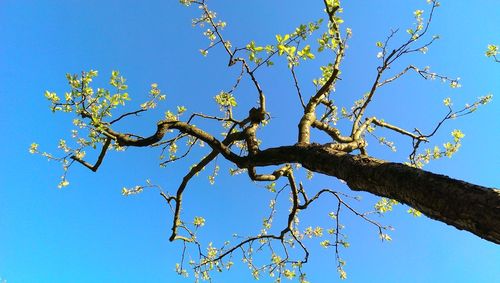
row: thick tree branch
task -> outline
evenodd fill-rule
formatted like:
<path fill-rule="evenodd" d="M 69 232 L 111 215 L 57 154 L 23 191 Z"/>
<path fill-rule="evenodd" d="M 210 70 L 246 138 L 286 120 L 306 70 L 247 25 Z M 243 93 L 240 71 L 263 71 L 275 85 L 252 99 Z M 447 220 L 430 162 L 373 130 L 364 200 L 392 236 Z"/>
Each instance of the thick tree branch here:
<path fill-rule="evenodd" d="M 388 162 L 365 156 L 355 156 L 333 149 L 328 145 L 312 145 L 299 145 L 278 147 L 264 150 L 240 163 L 241 167 L 276 165 L 286 163 L 299 163 L 309 170 L 336 177 L 345 181 L 352 190 L 369 192 L 376 195 L 393 199 L 417 209 L 429 217 L 453 226 L 461 230 L 466 230 L 482 238 L 500 245 L 500 190 L 479 186 L 398 163 Z"/>
<path fill-rule="evenodd" d="M 241 140 L 247 137 L 243 132 L 236 132 L 229 135 L 224 143 L 216 139 L 211 135 L 187 123 L 176 121 L 163 121 L 158 124 L 157 132 L 148 138 L 137 139 L 115 132 L 110 129 L 105 129 L 105 133 L 115 139 L 122 146 L 146 146 L 151 145 L 161 140 L 168 129 L 175 129 L 198 138 L 210 145 L 214 151 L 219 153 L 239 167 L 250 169 L 257 167 L 290 163 L 300 163 L 307 169 L 345 180 L 351 189 L 365 191 L 380 196 L 391 198 L 415 208 L 431 218 L 438 220 L 461 229 L 469 231 L 483 238 L 496 243 L 500 243 L 500 191 L 475 185 L 397 163 L 388 162 L 365 156 L 356 156 L 347 154 L 346 145 L 354 148 L 363 146 L 354 142 L 343 144 L 310 145 L 302 144 L 291 146 L 285 146 L 256 151 L 246 157 L 239 156 L 230 151 L 227 140 Z"/>
<path fill-rule="evenodd" d="M 299 144 L 292 146 L 285 146 L 255 151 L 248 156 L 244 157 L 239 156 L 230 151 L 227 140 L 241 140 L 249 137 L 243 132 L 235 132 L 228 135 L 223 143 L 211 135 L 187 123 L 176 121 L 161 121 L 155 134 L 147 138 L 137 139 L 115 132 L 108 128 L 103 129 L 103 133 L 116 140 L 120 146 L 146 146 L 151 145 L 161 140 L 168 129 L 175 129 L 203 140 L 216 152 L 221 154 L 227 159 L 241 168 L 251 169 L 257 167 L 290 163 L 300 163 L 307 169 L 345 180 L 351 189 L 365 191 L 380 196 L 391 198 L 415 208 L 431 218 L 438 220 L 461 229 L 469 231 L 483 238 L 496 243 L 500 243 L 500 191 L 471 184 L 397 163 L 392 163 L 365 156 L 356 156 L 345 153 L 353 149 L 363 147 L 362 140 L 349 143 L 320 145 L 316 144 Z"/>

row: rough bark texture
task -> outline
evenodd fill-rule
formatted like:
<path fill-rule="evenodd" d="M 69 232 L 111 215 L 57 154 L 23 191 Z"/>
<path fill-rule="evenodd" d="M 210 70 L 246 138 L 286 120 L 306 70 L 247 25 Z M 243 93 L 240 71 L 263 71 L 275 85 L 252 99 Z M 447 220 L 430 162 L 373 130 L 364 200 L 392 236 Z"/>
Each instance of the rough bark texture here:
<path fill-rule="evenodd" d="M 314 144 L 300 143 L 295 145 L 270 148 L 261 151 L 257 149 L 247 156 L 239 156 L 232 152 L 228 147 L 209 134 L 189 124 L 176 121 L 158 123 L 157 133 L 147 138 L 132 139 L 128 136 L 106 129 L 106 134 L 115 138 L 121 146 L 147 146 L 162 139 L 168 128 L 177 129 L 203 140 L 214 150 L 241 168 L 245 168 L 252 172 L 257 167 L 272 165 L 282 165 L 288 163 L 300 163 L 304 167 L 312 171 L 339 178 L 345 181 L 352 190 L 369 192 L 376 195 L 393 199 L 417 209 L 428 217 L 451 225 L 461 230 L 466 230 L 482 238 L 500 245 L 500 190 L 472 184 L 398 163 L 388 162 L 364 155 L 354 155 L 345 152 L 345 144 Z M 227 142 L 244 139 L 240 131 L 227 136 Z"/>
<path fill-rule="evenodd" d="M 476 185 L 419 169 L 414 168 L 398 163 L 387 162 L 367 156 L 353 155 L 336 150 L 330 145 L 304 145 L 300 145 L 278 147 L 265 150 L 241 162 L 242 167 L 274 165 L 282 164 L 286 162 L 299 163 L 309 170 L 336 177 L 345 181 L 352 190 L 368 192 L 379 196 L 391 198 L 415 208 L 429 217 L 451 225 L 461 230 L 467 230 L 486 240 L 500 244 L 500 190 Z"/>

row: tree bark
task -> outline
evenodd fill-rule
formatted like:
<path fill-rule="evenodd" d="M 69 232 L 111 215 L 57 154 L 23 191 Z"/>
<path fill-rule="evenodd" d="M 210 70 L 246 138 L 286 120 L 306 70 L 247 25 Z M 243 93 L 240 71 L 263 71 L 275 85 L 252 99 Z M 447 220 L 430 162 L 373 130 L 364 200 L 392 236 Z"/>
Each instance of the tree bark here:
<path fill-rule="evenodd" d="M 253 169 L 255 167 L 274 165 L 282 165 L 286 163 L 300 163 L 304 167 L 312 171 L 335 177 L 344 180 L 351 189 L 357 191 L 365 191 L 376 195 L 393 199 L 417 209 L 425 215 L 431 218 L 453 226 L 461 230 L 466 230 L 482 238 L 500 245 L 500 190 L 472 184 L 398 163 L 389 162 L 363 155 L 353 155 L 342 151 L 344 144 L 311 144 L 303 143 L 266 149 L 247 156 L 240 156 L 235 154 L 226 146 L 209 134 L 186 123 L 175 121 L 158 123 L 157 133 L 149 137 L 136 140 L 106 128 L 107 135 L 116 139 L 121 146 L 148 146 L 160 140 L 169 128 L 173 128 L 197 137 L 207 143 L 210 147 L 241 168 Z M 236 132 L 230 140 L 242 139 L 241 132 Z"/>
<path fill-rule="evenodd" d="M 344 180 L 351 189 L 357 191 L 365 191 L 376 195 L 393 199 L 417 209 L 430 218 L 449 224 L 461 230 L 466 230 L 482 238 L 500 245 L 500 190 L 472 184 L 398 163 L 388 162 L 370 157 L 350 154 L 336 150 L 334 145 L 298 144 L 297 145 L 272 148 L 261 151 L 257 154 L 239 161 L 241 167 L 276 165 L 287 163 L 300 163 L 304 167 L 312 171 L 321 173 Z"/>

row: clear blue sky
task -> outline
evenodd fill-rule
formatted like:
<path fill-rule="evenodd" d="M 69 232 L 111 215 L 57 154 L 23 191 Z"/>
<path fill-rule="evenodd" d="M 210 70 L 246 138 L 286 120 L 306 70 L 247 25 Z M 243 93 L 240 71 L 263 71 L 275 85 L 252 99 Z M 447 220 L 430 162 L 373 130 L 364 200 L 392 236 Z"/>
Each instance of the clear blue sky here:
<path fill-rule="evenodd" d="M 206 59 L 197 52 L 207 43 L 199 29 L 191 27 L 191 19 L 198 14 L 197 8 L 185 8 L 176 1 L 156 0 L 149 1 L 1 0 L 0 5 L 0 126 L 2 133 L 0 148 L 0 276 L 8 282 L 193 282 L 176 275 L 173 270 L 179 259 L 180 244 L 168 242 L 171 213 L 156 191 L 146 191 L 138 196 L 122 197 L 121 187 L 142 184 L 147 177 L 172 192 L 187 168 L 194 160 L 162 169 L 158 168 L 158 151 L 144 149 L 110 154 L 96 174 L 75 165 L 69 174 L 70 187 L 57 189 L 61 169 L 59 165 L 28 153 L 28 147 L 35 140 L 43 150 L 56 152 L 59 138 L 69 139 L 72 116 L 51 113 L 43 94 L 46 89 L 62 94 L 67 90 L 64 74 L 96 69 L 101 73 L 95 87 L 104 87 L 111 70 L 119 70 L 127 77 L 133 106 L 144 100 L 150 84 L 156 81 L 168 97 L 161 110 L 185 104 L 189 111 L 217 112 L 212 96 L 231 86 L 237 70 L 229 69 L 221 51 L 212 51 Z M 421 67 L 429 65 L 438 72 L 461 77 L 462 89 L 452 89 L 439 82 L 427 82 L 410 75 L 380 93 L 369 113 L 409 128 L 427 129 L 446 112 L 441 100 L 450 95 L 458 106 L 488 93 L 500 95 L 500 66 L 483 56 L 487 43 L 500 42 L 500 2 L 495 0 L 471 1 L 442 1 L 430 33 L 442 36 L 426 55 L 408 57 L 400 67 L 411 62 Z M 394 227 L 391 243 L 381 243 L 375 230 L 354 217 L 346 216 L 344 223 L 352 247 L 341 252 L 347 262 L 348 282 L 500 282 L 500 247 L 470 234 L 425 217 L 414 218 L 405 213 L 406 207 L 400 206 L 379 221 Z M 354 30 L 343 68 L 343 79 L 337 87 L 338 101 L 348 104 L 367 91 L 376 70 L 376 41 L 383 40 L 391 28 L 401 27 L 402 32 L 413 23 L 412 12 L 417 9 L 429 10 L 424 1 L 369 1 L 345 1 L 345 26 Z M 258 232 L 271 195 L 260 185 L 250 183 L 244 175 L 229 179 L 224 166 L 215 186 L 209 185 L 206 172 L 193 181 L 186 194 L 185 218 L 203 214 L 207 222 L 200 237 L 220 243 L 235 232 L 244 235 Z M 471 116 L 448 123 L 432 143 L 439 145 L 448 140 L 450 131 L 459 127 L 466 135 L 461 149 L 454 158 L 435 161 L 425 169 L 491 187 L 500 187 L 499 102 L 495 101 Z M 209 1 L 228 24 L 227 37 L 237 46 L 244 46 L 251 38 L 262 44 L 273 43 L 275 34 L 291 32 L 297 25 L 323 16 L 321 1 L 233 1 Z M 269 101 L 269 108 L 274 118 L 269 127 L 262 131 L 263 146 L 294 143 L 299 106 L 286 65 L 279 65 L 258 74 Z M 311 243 L 313 255 L 307 270 L 311 282 L 334 282 L 337 277 L 333 252 L 319 248 L 317 243 Z M 410 141 L 389 135 L 397 143 L 398 153 L 393 153 L 373 142 L 369 148 L 370 154 L 387 160 L 404 161 Z M 147 134 L 153 131 L 163 111 L 156 111 L 130 122 L 123 130 Z M 311 211 L 304 214 L 302 221 L 313 226 L 327 221 L 331 203 L 324 201 Z M 322 61 L 305 64 L 298 70 L 305 92 L 309 93 Z M 248 269 L 241 265 L 233 271 L 217 275 L 214 282 L 252 282 Z M 328 187 L 348 191 L 334 179 L 318 177 L 304 183 L 312 189 Z M 243 109 L 254 104 L 255 95 L 245 83 L 236 97 Z M 359 194 L 364 199 L 357 207 L 368 210 L 378 199 L 365 194 Z"/>

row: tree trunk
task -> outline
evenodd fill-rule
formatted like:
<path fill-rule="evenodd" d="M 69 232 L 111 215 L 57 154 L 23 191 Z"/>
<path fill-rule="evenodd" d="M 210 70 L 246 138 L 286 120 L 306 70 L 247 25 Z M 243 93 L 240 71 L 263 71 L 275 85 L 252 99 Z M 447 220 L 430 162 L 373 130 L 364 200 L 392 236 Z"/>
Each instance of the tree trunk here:
<path fill-rule="evenodd" d="M 482 238 L 500 245 L 500 190 L 472 184 L 398 163 L 387 162 L 366 156 L 353 155 L 335 150 L 332 145 L 321 145 L 313 144 L 288 146 L 266 149 L 253 156 L 247 158 L 242 162 L 243 167 L 254 166 L 276 165 L 286 163 L 299 163 L 309 170 L 336 177 L 345 181 L 352 190 L 359 191 L 365 191 L 376 195 L 393 199 L 417 209 L 430 218 L 449 224 L 461 230 L 466 230 Z"/>

